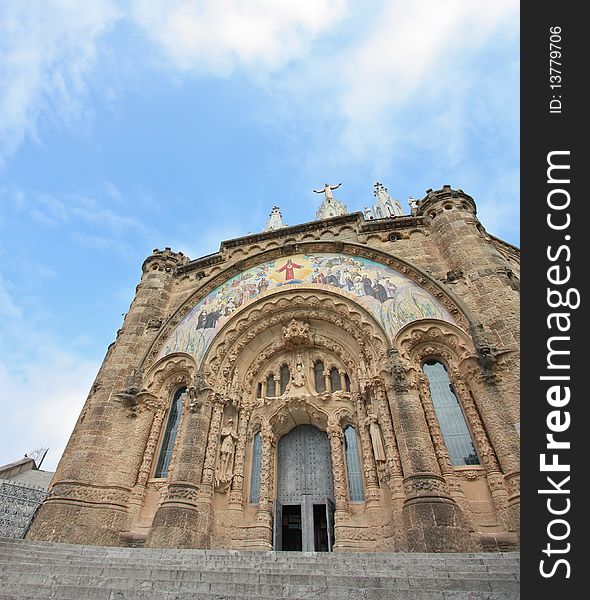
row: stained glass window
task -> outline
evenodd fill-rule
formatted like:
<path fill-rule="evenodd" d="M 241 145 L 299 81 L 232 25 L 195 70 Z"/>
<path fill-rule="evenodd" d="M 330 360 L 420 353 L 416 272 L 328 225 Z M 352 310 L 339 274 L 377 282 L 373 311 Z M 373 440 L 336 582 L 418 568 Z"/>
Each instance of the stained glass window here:
<path fill-rule="evenodd" d="M 344 430 L 344 436 L 345 454 L 348 478 L 349 496 L 351 502 L 357 502 L 364 501 L 364 495 L 360 460 L 356 432 L 352 426 L 347 426 Z"/>
<path fill-rule="evenodd" d="M 254 436 L 252 450 L 252 469 L 251 474 L 250 497 L 250 503 L 254 504 L 258 504 L 259 500 L 260 482 L 261 454 L 261 445 L 260 434 L 258 431 Z"/>
<path fill-rule="evenodd" d="M 165 431 L 163 438 L 159 457 L 155 473 L 155 478 L 163 478 L 167 476 L 170 463 L 174 447 L 175 438 L 177 433 L 182 407 L 182 398 L 187 388 L 183 387 L 176 391 L 172 401 Z"/>
<path fill-rule="evenodd" d="M 282 365 L 280 369 L 280 396 L 284 393 L 286 389 L 290 379 L 290 373 L 288 365 Z"/>
<path fill-rule="evenodd" d="M 314 371 L 315 387 L 317 392 L 321 393 L 325 391 L 324 369 L 324 365 L 322 361 L 319 360 L 314 363 Z"/>
<path fill-rule="evenodd" d="M 341 384 L 340 373 L 336 367 L 332 367 L 330 370 L 330 377 L 331 391 L 333 392 L 341 389 Z"/>
<path fill-rule="evenodd" d="M 266 396 L 269 397 L 274 397 L 276 394 L 276 384 L 273 375 L 268 375 L 266 383 Z"/>
<path fill-rule="evenodd" d="M 431 397 L 444 440 L 453 466 L 476 465 L 480 464 L 467 424 L 445 366 L 437 360 L 429 360 L 422 366 L 429 383 Z"/>

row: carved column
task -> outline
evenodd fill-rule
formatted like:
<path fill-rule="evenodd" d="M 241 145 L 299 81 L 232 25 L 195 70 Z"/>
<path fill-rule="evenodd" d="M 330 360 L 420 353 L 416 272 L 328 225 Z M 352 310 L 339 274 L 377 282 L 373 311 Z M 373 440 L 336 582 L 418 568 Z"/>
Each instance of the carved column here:
<path fill-rule="evenodd" d="M 327 432 L 330 444 L 334 483 L 335 507 L 335 513 L 334 517 L 335 525 L 335 537 L 334 548 L 336 549 L 342 545 L 342 527 L 349 518 L 349 509 L 343 440 L 344 436 L 340 423 L 330 418 L 328 422 Z"/>
<path fill-rule="evenodd" d="M 155 414 L 152 413 L 152 420 L 147 440 L 144 447 L 144 452 L 143 459 L 138 472 L 136 483 L 130 495 L 128 529 L 132 530 L 134 525 L 141 510 L 146 490 L 147 483 L 151 474 L 153 463 L 156 458 L 157 447 L 165 415 L 167 411 L 164 406 L 160 405 L 156 410 Z"/>
<path fill-rule="evenodd" d="M 445 480 L 450 491 L 451 496 L 459 506 L 463 512 L 465 519 L 470 531 L 475 531 L 467 498 L 453 468 L 434 408 L 430 394 L 428 381 L 423 373 L 416 374 L 416 381 L 424 412 L 441 472 Z"/>
<path fill-rule="evenodd" d="M 468 527 L 459 507 L 449 494 L 441 472 L 424 413 L 416 382 L 408 380 L 406 369 L 399 363 L 395 353 L 390 353 L 391 376 L 387 376 L 386 385 L 394 426 L 400 440 L 400 455 L 404 476 L 404 485 L 406 496 L 403 509 L 403 514 L 410 551 L 440 552 L 445 551 L 468 551 L 476 548 L 471 538 Z"/>
<path fill-rule="evenodd" d="M 380 504 L 380 497 L 379 484 L 375 460 L 370 436 L 368 428 L 367 415 L 361 398 L 356 401 L 359 424 L 358 429 L 362 452 L 364 474 L 366 483 L 365 496 L 367 508 L 379 508 Z"/>
<path fill-rule="evenodd" d="M 329 371 L 325 370 L 323 373 L 324 379 L 324 383 L 325 391 L 329 391 L 331 390 L 330 379 Z"/>
<path fill-rule="evenodd" d="M 260 431 L 261 443 L 261 460 L 260 481 L 259 502 L 256 517 L 257 528 L 256 537 L 257 544 L 262 549 L 272 549 L 273 499 L 274 462 L 275 454 L 275 436 L 271 426 L 264 422 Z"/>
<path fill-rule="evenodd" d="M 251 408 L 243 408 L 239 414 L 238 437 L 236 450 L 235 454 L 233 479 L 229 496 L 229 508 L 233 510 L 243 510 L 243 493 L 244 471 L 244 464 L 246 449 L 248 424 L 250 420 Z"/>
<path fill-rule="evenodd" d="M 403 474 L 397 441 L 393 426 L 392 419 L 384 387 L 383 387 L 378 379 L 374 386 L 378 418 L 384 438 L 387 461 L 387 466 L 385 477 L 391 491 L 393 536 L 396 540 L 396 549 L 403 550 L 407 548 L 407 541 L 403 524 L 403 508 L 405 501 L 405 493 L 403 481 Z"/>
<path fill-rule="evenodd" d="M 520 519 L 519 513 L 520 505 L 520 467 L 518 455 L 518 442 L 517 435 L 503 419 L 497 408 L 490 406 L 497 394 L 493 386 L 486 385 L 484 374 L 478 370 L 469 378 L 476 381 L 476 393 L 472 393 L 471 385 L 467 385 L 459 370 L 455 368 L 452 373 L 455 382 L 455 386 L 477 442 L 483 464 L 486 468 L 486 473 L 492 497 L 498 513 L 509 531 L 518 531 Z M 478 383 L 478 376 L 482 377 Z"/>
<path fill-rule="evenodd" d="M 189 410 L 184 406 L 168 478 L 168 487 L 166 495 L 157 510 L 146 543 L 150 547 L 171 547 L 182 548 L 207 547 L 209 543 L 209 515 L 198 506 L 202 498 L 199 493 L 205 458 L 205 453 L 211 420 L 211 401 L 209 391 L 202 394 L 202 401 L 195 405 L 195 411 Z"/>
<path fill-rule="evenodd" d="M 202 495 L 210 497 L 212 493 L 215 471 L 215 463 L 219 441 L 219 437 L 225 404 L 222 396 L 217 394 L 212 397 L 212 405 L 213 405 L 210 425 L 207 440 L 206 451 L 201 482 L 201 489 Z"/>

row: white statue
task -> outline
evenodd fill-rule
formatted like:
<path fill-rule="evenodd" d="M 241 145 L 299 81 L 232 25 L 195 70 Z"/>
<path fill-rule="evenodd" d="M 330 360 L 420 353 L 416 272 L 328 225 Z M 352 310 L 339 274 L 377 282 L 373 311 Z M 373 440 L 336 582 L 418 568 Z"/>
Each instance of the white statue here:
<path fill-rule="evenodd" d="M 220 458 L 217 479 L 217 485 L 228 483 L 231 481 L 235 448 L 235 440 L 237 440 L 237 434 L 234 427 L 231 416 L 228 420 L 227 425 L 221 430 L 221 439 Z"/>
<path fill-rule="evenodd" d="M 385 462 L 386 458 L 382 434 L 378 421 L 378 417 L 373 412 L 369 416 L 369 431 L 374 452 L 375 460 Z"/>
<path fill-rule="evenodd" d="M 339 183 L 339 184 L 335 186 L 331 186 L 330 184 L 326 183 L 325 182 L 324 188 L 321 190 L 312 190 L 316 193 L 324 193 L 326 199 L 334 199 L 334 197 L 332 193 L 332 191 L 339 188 L 342 184 L 343 183 Z"/>

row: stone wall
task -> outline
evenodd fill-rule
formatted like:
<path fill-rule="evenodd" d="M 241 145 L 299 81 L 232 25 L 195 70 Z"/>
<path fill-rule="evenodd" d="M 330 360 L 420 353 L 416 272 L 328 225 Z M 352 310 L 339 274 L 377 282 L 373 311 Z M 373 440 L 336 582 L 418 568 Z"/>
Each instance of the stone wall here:
<path fill-rule="evenodd" d="M 519 250 L 487 234 L 476 217 L 475 202 L 467 194 L 448 188 L 428 192 L 412 215 L 366 222 L 360 212 L 226 241 L 217 253 L 193 261 L 168 249 L 155 251 L 143 264 L 140 284 L 116 340 L 110 346 L 55 475 L 51 498 L 44 503 L 29 533 L 30 538 L 96 544 L 123 544 L 143 538 L 151 546 L 271 548 L 276 472 L 275 456 L 278 438 L 299 423 L 311 423 L 329 434 L 334 471 L 336 514 L 336 549 L 455 551 L 517 543 L 519 518 L 518 376 L 519 356 Z M 208 344 L 202 362 L 189 352 L 165 354 L 165 344 L 185 317 L 210 293 L 239 273 L 281 257 L 333 253 L 379 263 L 411 280 L 443 308 L 449 319 L 425 317 L 405 324 L 392 340 L 372 313 L 352 295 L 325 285 L 294 285 L 265 291 L 235 310 Z M 421 367 L 429 356 L 445 362 L 481 459 L 477 468 L 452 468 Z M 342 454 L 342 428 L 351 423 L 359 433 L 366 502 L 358 507 L 348 501 Z M 180 386 L 187 387 L 170 469 L 165 479 L 153 477 L 172 396 Z M 350 380 L 350 389 L 323 395 L 309 385 L 314 361 L 321 359 Z M 271 399 L 263 392 L 268 373 L 278 373 L 283 363 L 294 373 L 299 355 L 307 382 Z M 262 435 L 261 491 L 258 506 L 248 503 L 252 437 L 257 431 Z M 236 429 L 230 476 L 219 479 L 220 450 L 230 418 Z M 370 424 L 376 422 L 385 441 L 386 457 L 376 459 Z"/>

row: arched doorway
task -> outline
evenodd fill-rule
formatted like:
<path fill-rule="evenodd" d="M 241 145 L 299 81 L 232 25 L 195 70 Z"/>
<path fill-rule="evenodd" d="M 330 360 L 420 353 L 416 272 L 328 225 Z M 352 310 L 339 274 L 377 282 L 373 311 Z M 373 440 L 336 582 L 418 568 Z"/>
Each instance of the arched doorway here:
<path fill-rule="evenodd" d="M 311 425 L 301 425 L 296 427 L 280 439 L 278 444 L 277 497 L 275 504 L 274 531 L 274 541 L 273 546 L 275 550 L 308 551 L 331 551 L 334 537 L 334 499 L 332 465 L 329 441 L 326 433 Z"/>

